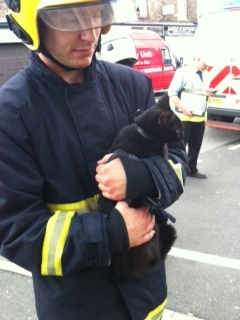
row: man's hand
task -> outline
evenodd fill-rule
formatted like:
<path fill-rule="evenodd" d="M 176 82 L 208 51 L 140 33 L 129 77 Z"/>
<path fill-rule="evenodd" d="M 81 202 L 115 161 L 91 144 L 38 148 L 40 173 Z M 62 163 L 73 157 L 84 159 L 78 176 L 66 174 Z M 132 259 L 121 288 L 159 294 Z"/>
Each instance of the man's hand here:
<path fill-rule="evenodd" d="M 127 229 L 129 241 L 130 248 L 138 246 L 143 244 L 149 241 L 154 236 L 155 232 L 153 229 L 155 224 L 155 216 L 150 214 L 147 206 L 142 206 L 138 208 L 133 208 L 129 207 L 125 201 L 120 201 L 116 204 L 115 208 L 119 211 L 123 218 L 125 222 Z"/>
<path fill-rule="evenodd" d="M 182 108 L 182 111 L 185 116 L 189 116 L 192 117 L 193 115 L 191 111 L 185 108 Z"/>
<path fill-rule="evenodd" d="M 98 161 L 96 169 L 96 174 L 95 178 L 98 184 L 98 186 L 104 197 L 108 199 L 117 201 L 125 199 L 126 195 L 126 187 L 127 183 L 126 176 L 123 166 L 119 158 L 116 158 L 109 162 L 107 162 L 111 154 L 108 154 Z"/>
<path fill-rule="evenodd" d="M 209 88 L 208 92 L 207 90 L 207 95 L 210 96 L 212 96 L 217 93 L 218 90 L 211 88 Z"/>

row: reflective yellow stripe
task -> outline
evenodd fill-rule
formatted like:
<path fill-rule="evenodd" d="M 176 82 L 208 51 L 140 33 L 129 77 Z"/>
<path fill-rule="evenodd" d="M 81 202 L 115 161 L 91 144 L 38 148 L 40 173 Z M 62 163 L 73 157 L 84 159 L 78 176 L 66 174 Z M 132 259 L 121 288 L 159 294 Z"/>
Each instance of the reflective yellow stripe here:
<path fill-rule="evenodd" d="M 192 117 L 184 115 L 182 112 L 179 112 L 175 110 L 175 114 L 178 116 L 181 121 L 197 122 L 201 122 L 206 121 L 207 117 L 207 113 L 206 111 L 204 116 L 190 116 Z"/>
<path fill-rule="evenodd" d="M 182 171 L 182 167 L 180 163 L 175 164 L 175 163 L 172 162 L 172 160 L 168 160 L 169 164 L 171 165 L 179 179 L 183 187 L 183 182 Z"/>
<path fill-rule="evenodd" d="M 165 301 L 155 309 L 149 313 L 147 317 L 143 320 L 160 320 L 167 302 L 167 299 L 165 299 Z"/>
<path fill-rule="evenodd" d="M 74 203 L 57 204 L 49 203 L 47 205 L 49 209 L 52 213 L 56 212 L 57 210 L 64 211 L 75 211 L 80 214 L 84 212 L 93 212 L 97 210 L 97 205 L 98 195 L 94 195 L 93 197 L 85 199 L 81 201 Z"/>
<path fill-rule="evenodd" d="M 62 276 L 62 267 L 61 260 L 63 252 L 70 226 L 71 220 L 75 213 L 75 211 L 56 211 L 55 213 L 49 220 L 46 228 L 42 251 L 42 256 L 41 275 L 49 275 Z"/>
<path fill-rule="evenodd" d="M 64 248 L 68 234 L 72 217 L 75 213 L 80 214 L 88 212 L 95 212 L 97 208 L 98 195 L 94 195 L 94 196 L 75 203 L 54 204 L 52 203 L 47 204 L 48 208 L 52 212 L 53 216 L 49 220 L 46 228 L 42 251 L 42 260 L 41 271 L 42 275 L 49 275 L 62 276 L 62 265 L 61 261 Z"/>

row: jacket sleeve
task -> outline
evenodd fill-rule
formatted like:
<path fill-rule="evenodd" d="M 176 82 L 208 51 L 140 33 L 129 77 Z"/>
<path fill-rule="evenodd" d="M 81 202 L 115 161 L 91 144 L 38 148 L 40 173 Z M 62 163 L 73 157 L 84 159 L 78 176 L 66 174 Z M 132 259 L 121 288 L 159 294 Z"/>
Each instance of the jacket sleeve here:
<path fill-rule="evenodd" d="M 147 166 L 151 173 L 154 179 L 158 192 L 158 196 L 154 200 L 156 205 L 163 209 L 168 207 L 174 203 L 180 196 L 183 193 L 185 180 L 188 172 L 188 165 L 187 156 L 185 150 L 180 144 L 176 147 L 170 147 L 169 150 L 168 160 L 166 160 L 160 156 L 154 156 L 147 158 L 141 159 Z"/>
<path fill-rule="evenodd" d="M 184 76 L 184 75 L 186 68 L 184 67 L 177 69 L 170 84 L 168 89 L 168 93 L 169 97 L 174 96 L 179 96 L 179 94 L 185 85 L 186 84 L 186 80 Z"/>
<path fill-rule="evenodd" d="M 0 254 L 15 263 L 33 273 L 59 276 L 76 272 L 80 269 L 94 265 L 103 266 L 110 266 L 110 254 L 108 240 L 105 213 L 95 213 L 78 215 L 73 211 L 62 211 L 50 212 L 45 202 L 43 193 L 45 180 L 37 161 L 32 144 L 20 112 L 6 103 L 0 106 L 0 222 Z"/>
<path fill-rule="evenodd" d="M 152 156 L 148 158 L 142 158 L 140 159 L 133 155 L 120 150 L 117 150 L 112 157 L 119 157 L 123 165 L 127 179 L 126 200 L 134 199 L 138 197 L 144 197 L 145 201 L 158 207 L 159 208 L 167 208 L 177 200 L 183 192 L 183 188 L 188 171 L 187 158 L 184 145 L 183 143 L 177 143 L 171 145 L 168 149 L 168 160 L 166 160 L 160 156 Z"/>

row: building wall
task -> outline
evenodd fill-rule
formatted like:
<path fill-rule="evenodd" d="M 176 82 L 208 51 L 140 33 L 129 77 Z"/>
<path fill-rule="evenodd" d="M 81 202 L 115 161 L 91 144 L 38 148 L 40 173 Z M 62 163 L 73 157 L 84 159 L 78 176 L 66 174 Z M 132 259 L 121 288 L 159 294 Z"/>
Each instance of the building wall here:
<path fill-rule="evenodd" d="M 162 1 L 156 0 L 133 0 L 133 1 L 136 7 L 140 2 L 140 4 L 146 2 L 146 5 L 148 9 L 148 15 L 150 19 L 154 12 L 158 14 L 157 15 L 157 20 L 153 20 L 161 22 L 159 21 L 179 22 L 179 20 L 177 16 L 176 16 L 178 12 L 178 2 L 179 0 L 161 0 Z M 203 0 L 181 0 L 179 1 L 186 1 L 187 11 L 187 21 L 190 22 L 196 22 L 197 20 L 197 2 Z M 167 16 L 162 15 L 162 7 L 167 5 L 173 5 L 174 7 L 174 14 L 165 15 Z M 0 0 L 0 18 L 4 17 L 7 11 L 6 4 L 5 6 L 4 0 Z M 155 11 L 157 7 L 157 12 L 155 12 Z"/>
<path fill-rule="evenodd" d="M 29 51 L 27 47 L 21 43 L 13 43 L 1 44 L 0 42 L 0 87 L 8 80 L 15 75 L 18 71 L 22 69 L 28 64 L 29 60 Z"/>
<path fill-rule="evenodd" d="M 152 21 L 159 22 L 163 21 L 168 22 L 196 22 L 197 20 L 197 2 L 202 0 L 161 0 L 163 1 L 155 0 L 146 0 L 147 2 L 148 7 L 149 19 Z M 187 10 L 186 18 L 183 18 L 177 14 L 181 12 L 180 4 L 184 5 L 185 3 L 186 7 L 186 12 Z M 163 15 L 163 8 L 164 6 L 168 6 L 168 8 L 173 7 L 173 13 L 170 13 L 166 15 Z"/>
<path fill-rule="evenodd" d="M 16 74 L 19 70 L 23 68 L 28 64 L 29 60 L 29 51 L 27 47 L 20 42 L 16 43 L 18 41 L 16 36 L 9 30 L 5 28 L 0 28 L 0 87 L 8 80 Z M 5 16 L 7 12 L 7 8 L 4 2 L 4 0 L 0 0 L 0 22 L 5 21 Z M 11 37 L 13 40 L 11 43 L 9 40 Z"/>
<path fill-rule="evenodd" d="M 0 0 L 0 19 L 5 17 L 7 10 L 7 8 L 4 2 L 4 0 Z"/>

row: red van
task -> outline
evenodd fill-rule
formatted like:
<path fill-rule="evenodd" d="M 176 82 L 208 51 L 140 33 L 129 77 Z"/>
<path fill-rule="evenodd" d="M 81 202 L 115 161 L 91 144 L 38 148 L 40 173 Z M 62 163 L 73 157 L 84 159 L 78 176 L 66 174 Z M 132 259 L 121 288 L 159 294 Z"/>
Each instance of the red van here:
<path fill-rule="evenodd" d="M 136 47 L 137 57 L 138 62 L 132 66 L 136 69 L 143 72 L 152 80 L 153 88 L 155 92 L 165 91 L 167 90 L 172 79 L 176 69 L 180 66 L 180 63 L 176 57 L 172 54 L 162 38 L 158 36 L 156 32 L 149 30 L 132 30 L 129 34 L 133 39 L 135 43 Z"/>
<path fill-rule="evenodd" d="M 137 61 L 133 66 L 133 68 L 145 73 L 152 81 L 154 92 L 159 94 L 167 91 L 176 69 L 181 65 L 177 58 L 173 55 L 164 41 L 156 32 L 149 30 L 138 30 L 130 29 L 124 32 L 126 33 L 120 32 L 112 32 L 110 31 L 107 37 L 103 37 L 102 46 L 102 51 L 101 53 L 102 59 L 109 61 L 116 62 L 120 60 L 120 56 L 130 56 L 130 45 L 129 38 L 134 41 L 134 51 Z M 135 56 L 131 52 L 131 57 Z"/>

